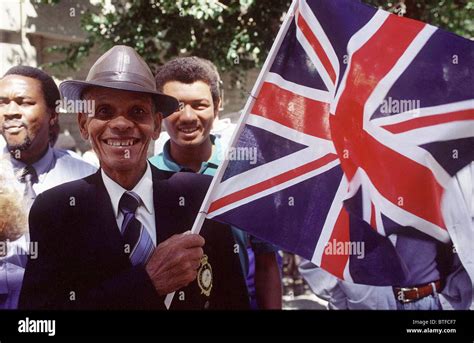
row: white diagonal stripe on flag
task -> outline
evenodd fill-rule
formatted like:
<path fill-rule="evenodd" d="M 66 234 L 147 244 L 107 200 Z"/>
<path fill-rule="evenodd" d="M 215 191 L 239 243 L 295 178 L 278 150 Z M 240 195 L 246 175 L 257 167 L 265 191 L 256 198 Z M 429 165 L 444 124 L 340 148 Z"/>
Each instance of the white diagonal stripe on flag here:
<path fill-rule="evenodd" d="M 400 76 L 407 68 L 411 64 L 413 60 L 425 45 L 436 30 L 436 28 L 430 25 L 426 25 L 418 34 L 401 56 L 393 67 L 382 79 L 377 85 L 367 100 L 364 107 L 364 128 L 371 134 L 371 126 L 373 126 L 370 120 L 371 117 L 375 111 L 382 103 L 385 97 L 394 84 L 399 78 Z"/>
<path fill-rule="evenodd" d="M 325 103 L 330 103 L 332 98 L 330 92 L 320 90 L 313 88 L 297 84 L 286 80 L 278 74 L 270 72 L 265 76 L 264 81 L 274 84 L 279 87 L 286 90 L 294 93 L 301 96 L 317 101 Z"/>
<path fill-rule="evenodd" d="M 330 42 L 328 38 L 321 25 L 312 11 L 305 0 L 300 0 L 299 5 L 299 9 L 301 14 L 312 30 L 315 35 L 318 39 L 327 55 L 330 62 L 335 72 L 336 76 L 336 83 L 339 77 L 339 61 L 333 47 Z"/>
<path fill-rule="evenodd" d="M 395 134 L 398 141 L 407 143 L 408 142 L 415 145 L 421 145 L 433 142 L 459 139 L 472 137 L 472 133 L 474 132 L 474 120 L 466 120 L 461 122 L 454 122 L 438 124 L 419 128 L 400 133 Z"/>
<path fill-rule="evenodd" d="M 210 218 L 220 215 L 233 209 L 256 200 L 266 196 L 277 192 L 302 182 L 318 175 L 322 174 L 327 171 L 339 165 L 339 161 L 335 160 L 328 163 L 319 168 L 294 178 L 290 180 L 247 197 L 241 200 L 233 202 L 228 205 L 211 212 L 208 212 L 207 217 Z M 221 193 L 216 191 L 213 195 L 213 199 L 218 199 L 226 195 L 221 196 Z M 253 184 L 257 184 L 254 181 Z M 230 194 L 232 193 L 226 192 Z"/>
<path fill-rule="evenodd" d="M 319 266 L 321 265 L 322 257 L 324 253 L 324 250 L 331 237 L 331 235 L 339 214 L 343 206 L 343 201 L 347 192 L 348 183 L 345 176 L 343 175 L 340 183 L 335 195 L 334 200 L 331 205 L 329 212 L 327 214 L 326 219 L 319 238 L 312 259 L 311 257 L 311 262 Z"/>
<path fill-rule="evenodd" d="M 321 138 L 306 134 L 300 131 L 298 131 L 267 118 L 258 115 L 250 114 L 247 121 L 247 124 L 261 128 L 274 134 L 301 144 L 309 146 L 313 146 L 313 148 L 321 150 L 328 152 L 336 153 L 333 142 Z"/>
<path fill-rule="evenodd" d="M 344 93 L 348 75 L 351 68 L 350 67 L 352 64 L 352 55 L 356 52 L 378 31 L 385 21 L 389 16 L 389 13 L 379 10 L 375 14 L 366 25 L 365 25 L 357 32 L 353 35 L 349 41 L 347 48 L 349 58 L 348 59 L 348 64 L 347 68 L 346 68 L 339 87 L 330 108 L 330 113 L 333 114 L 336 112 L 338 103 L 341 96 Z"/>
<path fill-rule="evenodd" d="M 361 186 L 362 185 L 369 188 L 371 198 L 376 206 L 378 207 L 383 214 L 402 226 L 406 226 L 415 227 L 419 230 L 445 243 L 449 242 L 449 235 L 447 231 L 437 225 L 430 222 L 403 209 L 402 206 L 397 206 L 383 196 L 372 183 L 364 170 L 359 167 L 354 178 L 359 178 Z"/>
<path fill-rule="evenodd" d="M 470 99 L 468 100 L 428 107 L 419 108 L 411 111 L 404 112 L 397 114 L 388 115 L 383 117 L 377 118 L 372 119 L 371 122 L 376 126 L 381 127 L 389 125 L 396 124 L 410 120 L 415 118 L 419 118 L 436 115 L 442 115 L 454 112 L 466 110 L 474 109 L 474 99 Z"/>
<path fill-rule="evenodd" d="M 301 30 L 297 24 L 296 36 L 298 41 L 310 59 L 317 70 L 326 87 L 330 93 L 334 93 L 335 86 L 330 77 L 327 71 L 316 53 L 310 44 Z M 297 13 L 296 16 L 301 15 L 301 13 Z"/>
<path fill-rule="evenodd" d="M 253 185 L 267 180 L 273 177 L 287 172 L 313 161 L 326 155 L 314 150 L 312 147 L 309 147 L 291 154 L 285 157 L 275 160 L 233 176 L 230 178 L 222 182 L 218 192 L 214 196 L 214 200 L 228 195 L 249 187 Z"/>

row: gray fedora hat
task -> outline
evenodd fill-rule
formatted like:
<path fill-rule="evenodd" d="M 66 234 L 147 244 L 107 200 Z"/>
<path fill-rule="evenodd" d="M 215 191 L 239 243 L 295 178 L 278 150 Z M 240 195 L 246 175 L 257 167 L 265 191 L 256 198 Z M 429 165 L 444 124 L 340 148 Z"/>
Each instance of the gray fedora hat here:
<path fill-rule="evenodd" d="M 101 56 L 94 64 L 90 70 L 85 81 L 74 80 L 70 80 L 62 82 L 59 87 L 63 99 L 72 100 L 80 100 L 83 92 L 87 87 L 96 86 L 129 91 L 147 93 L 152 96 L 157 106 L 157 110 L 165 117 L 176 111 L 179 105 L 178 101 L 174 98 L 163 94 L 157 91 L 154 77 L 150 69 L 143 59 L 133 48 L 122 45 L 118 45 L 113 47 Z"/>

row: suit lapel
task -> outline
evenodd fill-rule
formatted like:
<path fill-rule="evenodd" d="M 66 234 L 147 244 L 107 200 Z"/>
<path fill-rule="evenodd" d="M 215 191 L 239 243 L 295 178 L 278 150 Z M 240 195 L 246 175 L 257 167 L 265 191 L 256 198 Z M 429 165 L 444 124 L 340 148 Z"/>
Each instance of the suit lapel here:
<path fill-rule="evenodd" d="M 94 232 L 92 234 L 96 241 L 95 244 L 104 252 L 113 256 L 121 256 L 126 262 L 129 259 L 123 254 L 124 245 L 121 233 L 118 227 L 110 198 L 102 179 L 100 168 L 99 170 L 93 177 L 93 178 L 87 199 L 94 199 L 94 202 L 88 205 L 92 212 L 88 219 L 91 223 L 90 227 L 94 227 Z"/>
<path fill-rule="evenodd" d="M 177 208 L 178 204 L 173 203 L 172 199 L 173 199 L 172 193 L 167 180 L 173 173 L 162 171 L 151 165 L 153 184 L 153 196 L 155 212 L 156 235 L 157 239 L 157 245 L 159 244 L 175 233 L 174 227 L 177 223 L 173 223 L 173 219 L 176 220 L 177 218 L 173 213 L 173 209 Z"/>

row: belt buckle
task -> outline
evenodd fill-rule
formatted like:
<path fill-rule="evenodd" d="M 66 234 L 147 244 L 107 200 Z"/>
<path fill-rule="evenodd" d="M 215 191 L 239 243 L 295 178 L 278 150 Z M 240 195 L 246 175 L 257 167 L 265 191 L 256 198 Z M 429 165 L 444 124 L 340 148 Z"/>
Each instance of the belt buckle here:
<path fill-rule="evenodd" d="M 408 303 L 415 300 L 419 299 L 419 292 L 418 287 L 409 288 L 405 288 L 401 287 L 403 288 L 399 288 L 397 292 L 397 300 L 403 303 Z M 410 290 L 415 290 L 416 292 L 416 299 L 406 299 L 404 293 L 406 291 L 412 291 Z"/>
<path fill-rule="evenodd" d="M 402 303 L 406 303 L 407 301 L 404 296 L 404 291 L 407 289 L 405 288 L 400 288 L 397 290 L 396 297 L 397 295 L 397 300 L 401 302 Z"/>

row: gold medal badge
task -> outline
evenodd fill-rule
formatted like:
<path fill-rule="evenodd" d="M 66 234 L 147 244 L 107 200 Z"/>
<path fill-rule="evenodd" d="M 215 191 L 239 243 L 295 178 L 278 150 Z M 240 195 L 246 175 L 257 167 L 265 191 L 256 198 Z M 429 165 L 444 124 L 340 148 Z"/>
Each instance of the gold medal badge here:
<path fill-rule="evenodd" d="M 212 283 L 213 281 L 212 268 L 208 261 L 208 257 L 207 255 L 203 255 L 200 266 L 198 272 L 198 278 L 197 276 L 198 285 L 201 290 L 201 294 L 204 294 L 209 297 L 210 295 L 213 284 Z"/>

